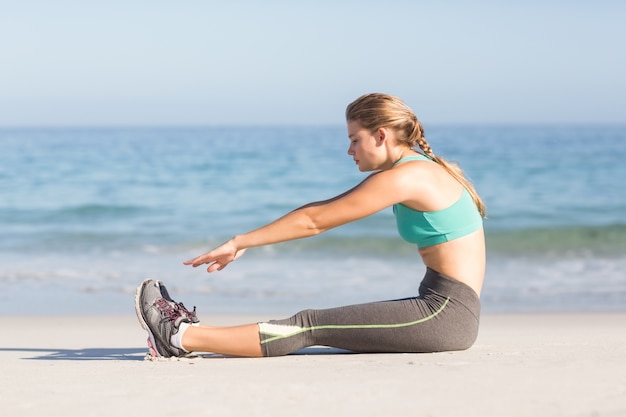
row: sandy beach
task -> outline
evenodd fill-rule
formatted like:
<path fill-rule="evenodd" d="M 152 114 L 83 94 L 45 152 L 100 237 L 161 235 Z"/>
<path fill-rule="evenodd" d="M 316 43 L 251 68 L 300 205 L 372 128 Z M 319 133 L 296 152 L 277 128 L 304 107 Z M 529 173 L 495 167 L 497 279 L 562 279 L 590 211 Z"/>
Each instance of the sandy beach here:
<path fill-rule="evenodd" d="M 469 351 L 431 354 L 353 354 L 321 347 L 313 347 L 286 357 L 255 359 L 203 354 L 194 358 L 146 360 L 145 337 L 134 316 L 54 317 L 0 317 L 3 333 L 0 349 L 0 408 L 3 416 L 164 416 L 168 415 L 247 416 L 530 416 L 626 416 L 626 313 L 483 315 L 479 339 Z M 270 317 L 221 316 L 212 318 L 215 324 L 233 324 L 266 319 Z"/>

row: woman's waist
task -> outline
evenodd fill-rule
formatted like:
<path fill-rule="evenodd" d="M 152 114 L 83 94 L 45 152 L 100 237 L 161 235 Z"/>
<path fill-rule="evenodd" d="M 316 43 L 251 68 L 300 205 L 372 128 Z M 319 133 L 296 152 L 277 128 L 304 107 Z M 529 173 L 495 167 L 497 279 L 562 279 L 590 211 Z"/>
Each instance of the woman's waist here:
<path fill-rule="evenodd" d="M 480 300 L 479 293 L 469 284 L 461 280 L 452 277 L 428 267 L 426 273 L 420 284 L 420 295 L 424 295 L 428 293 L 435 293 L 441 296 L 465 302 L 480 304 Z"/>
<path fill-rule="evenodd" d="M 480 317 L 481 307 L 479 296 L 471 287 L 464 283 L 455 279 L 446 276 L 438 272 L 428 268 L 419 288 L 419 298 L 432 305 L 441 305 L 441 309 L 449 307 L 454 311 L 466 311 L 478 322 Z"/>
<path fill-rule="evenodd" d="M 426 267 L 448 278 L 462 283 L 468 286 L 479 296 L 483 285 L 486 262 L 486 257 L 484 245 L 484 241 L 481 230 L 480 235 L 464 238 L 425 248 L 419 250 L 419 253 Z"/>

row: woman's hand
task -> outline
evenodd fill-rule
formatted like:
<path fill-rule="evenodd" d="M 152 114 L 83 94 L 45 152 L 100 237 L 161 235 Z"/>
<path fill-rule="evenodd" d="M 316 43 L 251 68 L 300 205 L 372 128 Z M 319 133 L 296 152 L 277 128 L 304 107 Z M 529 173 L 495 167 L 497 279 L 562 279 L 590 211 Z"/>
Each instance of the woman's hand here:
<path fill-rule="evenodd" d="M 223 269 L 231 262 L 237 259 L 244 254 L 246 249 L 238 249 L 234 243 L 233 239 L 231 239 L 211 251 L 190 260 L 184 262 L 184 265 L 190 265 L 194 267 L 197 267 L 204 264 L 209 264 L 207 272 L 221 271 Z"/>

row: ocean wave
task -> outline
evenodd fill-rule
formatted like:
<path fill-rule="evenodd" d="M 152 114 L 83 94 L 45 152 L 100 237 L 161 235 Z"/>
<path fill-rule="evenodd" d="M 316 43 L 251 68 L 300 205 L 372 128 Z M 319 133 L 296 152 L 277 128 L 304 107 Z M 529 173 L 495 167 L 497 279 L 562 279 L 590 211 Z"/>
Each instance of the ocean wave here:
<path fill-rule="evenodd" d="M 181 254 L 136 254 L 125 252 L 97 257 L 43 254 L 37 256 L 23 255 L 8 263 L 0 259 L 7 268 L 0 271 L 0 282 L 2 286 L 0 314 L 15 314 L 25 310 L 34 314 L 74 314 L 108 309 L 109 314 L 132 311 L 132 295 L 136 286 L 146 277 L 164 280 L 173 294 L 190 305 L 197 305 L 200 311 L 275 311 L 279 309 L 323 308 L 356 303 L 412 296 L 416 294 L 424 268 L 417 259 L 396 259 L 368 257 L 323 258 L 314 256 L 281 256 L 261 250 L 218 273 L 209 275 L 201 268 L 183 267 Z M 530 261 L 521 257 L 490 259 L 481 297 L 485 311 L 624 311 L 626 296 L 625 258 L 540 259 Z"/>
<path fill-rule="evenodd" d="M 626 251 L 626 225 L 622 224 L 613 225 L 568 227 L 559 227 L 533 228 L 504 231 L 494 231 L 487 234 L 487 245 L 488 251 L 495 254 L 540 256 L 544 257 L 570 255 L 575 256 L 614 256 L 621 257 Z"/>
<path fill-rule="evenodd" d="M 31 224 L 36 223 L 48 223 L 61 224 L 74 223 L 82 221 L 90 222 L 120 218 L 128 219 L 129 216 L 134 216 L 144 214 L 151 209 L 145 207 L 128 205 L 87 204 L 67 207 L 47 208 L 46 207 L 25 209 L 23 208 L 8 208 L 0 209 L 0 218 L 3 222 Z"/>
<path fill-rule="evenodd" d="M 56 227 L 48 230 L 33 228 L 30 232 L 24 231 L 15 232 L 12 237 L 6 234 L 0 241 L 0 250 L 17 252 L 34 252 L 42 250 L 55 253 L 95 253 L 99 252 L 116 253 L 121 251 L 142 254 L 185 254 L 202 253 L 228 239 L 228 235 L 213 235 L 205 238 L 198 232 L 187 234 L 184 229 L 173 226 L 166 228 L 135 227 L 130 229 L 128 225 L 118 228 L 109 224 L 100 228 L 92 227 L 87 229 L 75 228 L 64 229 Z M 486 231 L 487 252 L 490 257 L 518 257 L 523 256 L 547 258 L 578 257 L 621 257 L 626 251 L 626 225 L 617 224 L 596 227 L 590 226 Z M 254 249 L 249 254 L 266 257 L 279 256 L 338 258 L 345 257 L 404 257 L 417 255 L 417 246 L 401 240 L 392 229 L 385 235 L 377 228 L 373 234 L 362 228 L 358 233 L 343 233 L 336 231 L 311 238 L 292 241 Z"/>

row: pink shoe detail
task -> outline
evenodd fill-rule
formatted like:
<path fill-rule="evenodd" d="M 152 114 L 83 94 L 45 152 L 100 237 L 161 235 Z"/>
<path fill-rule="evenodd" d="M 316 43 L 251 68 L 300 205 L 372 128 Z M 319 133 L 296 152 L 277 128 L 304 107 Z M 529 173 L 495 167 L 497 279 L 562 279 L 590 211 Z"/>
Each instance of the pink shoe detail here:
<path fill-rule="evenodd" d="M 152 343 L 150 337 L 148 337 L 147 342 L 149 350 L 149 355 L 156 358 L 160 356 L 157 352 Z"/>

